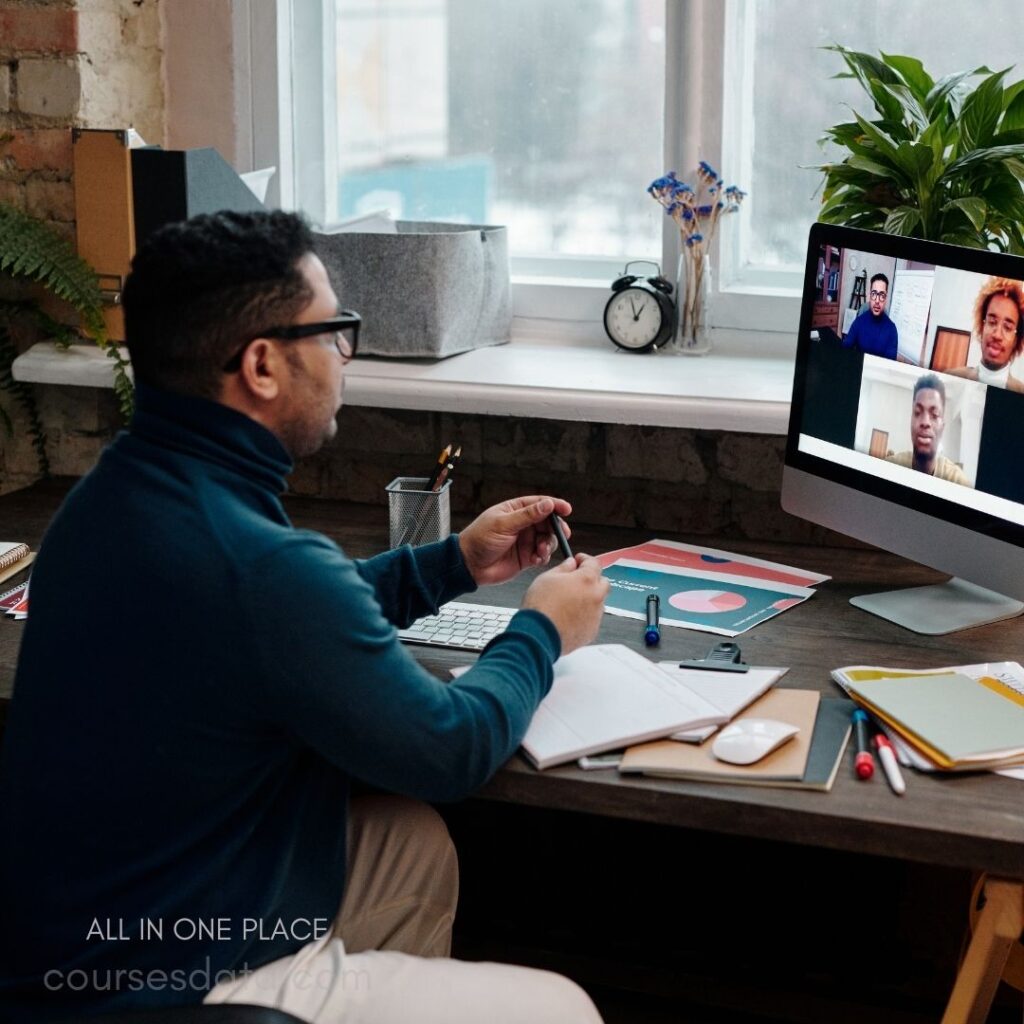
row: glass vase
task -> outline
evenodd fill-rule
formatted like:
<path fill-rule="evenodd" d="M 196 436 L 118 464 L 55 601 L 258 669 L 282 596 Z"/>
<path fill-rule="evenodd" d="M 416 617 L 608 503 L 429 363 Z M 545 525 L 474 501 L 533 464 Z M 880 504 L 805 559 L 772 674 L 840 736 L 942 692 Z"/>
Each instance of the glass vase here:
<path fill-rule="evenodd" d="M 676 294 L 679 298 L 679 326 L 674 350 L 682 354 L 693 355 L 707 355 L 712 347 L 707 318 L 711 292 L 711 273 L 710 260 L 707 254 L 694 258 L 689 251 L 684 250 L 680 257 L 680 271 Z"/>

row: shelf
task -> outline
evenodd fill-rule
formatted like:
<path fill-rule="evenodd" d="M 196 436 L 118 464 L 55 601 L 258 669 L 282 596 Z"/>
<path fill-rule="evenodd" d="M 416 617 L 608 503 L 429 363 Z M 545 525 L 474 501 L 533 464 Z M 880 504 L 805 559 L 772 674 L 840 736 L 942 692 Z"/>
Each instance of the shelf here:
<path fill-rule="evenodd" d="M 786 434 L 793 369 L 791 356 L 734 343 L 706 357 L 689 357 L 664 353 L 636 354 L 617 351 L 608 344 L 562 343 L 536 337 L 439 360 L 393 360 L 361 356 L 346 368 L 345 404 L 383 408 L 411 409 L 775 434 Z M 48 343 L 38 343 L 14 361 L 14 378 L 35 383 L 112 387 L 112 362 L 93 346 L 81 344 L 63 351 Z"/>

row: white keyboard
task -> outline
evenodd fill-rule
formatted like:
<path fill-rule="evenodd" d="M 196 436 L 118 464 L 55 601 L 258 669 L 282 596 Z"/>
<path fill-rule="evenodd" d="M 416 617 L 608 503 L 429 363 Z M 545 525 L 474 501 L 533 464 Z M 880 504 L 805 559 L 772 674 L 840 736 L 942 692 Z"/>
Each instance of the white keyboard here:
<path fill-rule="evenodd" d="M 442 606 L 438 614 L 424 617 L 411 624 L 408 628 L 398 631 L 399 639 L 404 642 L 472 651 L 482 650 L 493 637 L 503 632 L 518 609 L 491 606 L 452 601 Z"/>

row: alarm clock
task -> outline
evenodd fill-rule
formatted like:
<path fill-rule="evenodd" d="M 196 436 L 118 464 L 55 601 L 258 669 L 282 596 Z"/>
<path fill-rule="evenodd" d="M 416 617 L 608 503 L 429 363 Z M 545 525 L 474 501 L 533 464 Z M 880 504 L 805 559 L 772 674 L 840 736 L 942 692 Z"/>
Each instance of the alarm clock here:
<path fill-rule="evenodd" d="M 659 271 L 655 276 L 646 277 L 630 274 L 628 269 L 636 263 L 646 263 L 650 261 L 634 261 L 626 265 L 622 276 L 611 284 L 613 294 L 606 304 L 604 312 L 604 325 L 606 332 L 613 343 L 624 350 L 642 352 L 658 348 L 671 339 L 676 325 L 676 307 L 672 298 L 673 286 L 660 272 L 657 264 L 652 263 Z"/>

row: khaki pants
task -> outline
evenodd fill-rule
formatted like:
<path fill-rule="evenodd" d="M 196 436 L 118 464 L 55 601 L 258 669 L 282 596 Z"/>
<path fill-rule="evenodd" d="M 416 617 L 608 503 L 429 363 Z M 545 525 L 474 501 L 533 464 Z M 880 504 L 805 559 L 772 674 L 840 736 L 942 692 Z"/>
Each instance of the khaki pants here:
<path fill-rule="evenodd" d="M 588 996 L 577 985 L 554 973 L 494 963 L 470 963 L 448 959 L 458 892 L 458 867 L 453 845 L 441 818 L 427 806 L 402 797 L 371 796 L 353 799 L 350 812 L 349 869 L 346 891 L 333 933 L 307 945 L 292 956 L 265 965 L 250 974 L 218 985 L 206 996 L 206 1003 L 254 1003 L 283 1009 L 312 1024 L 460 1024 L 506 1024 L 600 1024 L 600 1018 Z"/>

